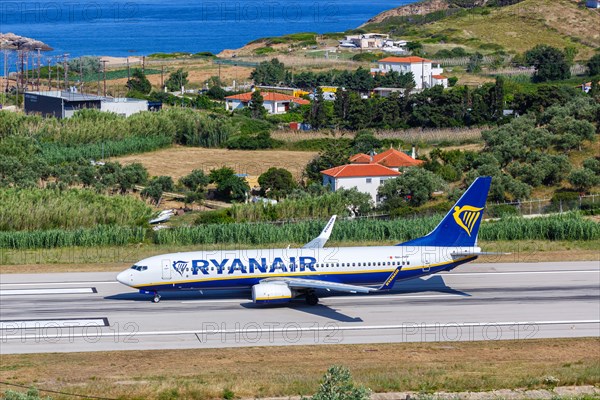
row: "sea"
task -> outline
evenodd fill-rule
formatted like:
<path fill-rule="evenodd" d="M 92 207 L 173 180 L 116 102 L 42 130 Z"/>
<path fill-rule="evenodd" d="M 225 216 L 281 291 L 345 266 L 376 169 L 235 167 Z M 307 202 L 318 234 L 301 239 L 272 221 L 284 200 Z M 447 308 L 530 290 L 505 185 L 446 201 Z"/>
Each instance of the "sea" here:
<path fill-rule="evenodd" d="M 43 57 L 68 53 L 70 58 L 87 55 L 108 56 L 139 56 L 162 52 L 210 52 L 217 53 L 222 50 L 238 48 L 251 41 L 259 38 L 301 32 L 313 32 L 322 33 L 343 31 L 358 27 L 379 12 L 416 1 L 412 0 L 308 0 L 304 1 L 284 0 L 237 0 L 230 1 L 160 0 L 54 1 L 23 0 L 19 1 L 1 0 L 0 5 L 0 32 L 9 32 L 43 41 L 54 49 Z"/>

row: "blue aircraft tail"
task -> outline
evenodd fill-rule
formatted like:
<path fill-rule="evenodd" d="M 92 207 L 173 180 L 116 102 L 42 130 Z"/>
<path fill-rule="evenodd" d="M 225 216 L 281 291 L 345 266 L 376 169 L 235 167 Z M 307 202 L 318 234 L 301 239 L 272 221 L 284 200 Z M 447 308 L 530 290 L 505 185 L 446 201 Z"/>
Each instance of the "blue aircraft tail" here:
<path fill-rule="evenodd" d="M 398 244 L 398 246 L 428 246 L 451 247 L 471 247 L 476 246 L 477 236 L 490 186 L 491 182 L 491 177 L 478 177 L 457 202 L 433 231 L 427 235 L 404 243 Z"/>

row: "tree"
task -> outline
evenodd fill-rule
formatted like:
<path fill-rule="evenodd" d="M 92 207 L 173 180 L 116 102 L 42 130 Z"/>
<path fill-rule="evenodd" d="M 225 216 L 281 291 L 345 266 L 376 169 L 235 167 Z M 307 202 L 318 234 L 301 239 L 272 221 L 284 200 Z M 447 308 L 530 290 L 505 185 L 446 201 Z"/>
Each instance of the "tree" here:
<path fill-rule="evenodd" d="M 466 70 L 470 73 L 477 73 L 481 72 L 481 65 L 483 61 L 483 56 L 481 53 L 477 52 L 470 56 L 467 66 Z"/>
<path fill-rule="evenodd" d="M 185 203 L 192 203 L 196 201 L 204 200 L 206 193 L 206 187 L 210 181 L 209 177 L 201 170 L 193 170 L 191 173 L 179 179 L 179 185 L 180 185 L 186 188 L 186 192 Z"/>
<path fill-rule="evenodd" d="M 226 167 L 210 171 L 209 178 L 211 182 L 217 184 L 216 193 L 219 198 L 229 201 L 244 201 L 248 192 L 250 191 L 250 187 L 244 178 L 236 176 L 233 169 Z"/>
<path fill-rule="evenodd" d="M 317 156 L 307 164 L 304 174 L 309 182 L 321 182 L 322 180 L 321 171 L 348 163 L 348 159 L 352 154 L 352 149 L 351 149 L 348 141 L 344 139 L 338 139 L 328 143 L 325 149 L 320 152 L 318 156 Z"/>
<path fill-rule="evenodd" d="M 368 130 L 358 131 L 352 143 L 352 146 L 355 153 L 361 153 L 368 154 L 374 151 L 379 151 L 382 145 L 381 141 L 375 137 L 371 131 Z"/>
<path fill-rule="evenodd" d="M 152 89 L 152 87 L 149 81 L 144 73 L 141 69 L 134 69 L 131 78 L 128 80 L 126 85 L 129 90 L 137 92 L 144 94 L 149 94 Z"/>
<path fill-rule="evenodd" d="M 168 78 L 165 82 L 165 85 L 168 91 L 173 92 L 179 91 L 185 86 L 189 83 L 188 78 L 188 72 L 180 68 L 170 74 Z"/>
<path fill-rule="evenodd" d="M 163 192 L 169 192 L 174 190 L 174 182 L 170 176 L 158 176 L 160 177 L 155 177 L 150 181 L 149 185 L 142 190 L 141 195 L 144 198 L 151 198 L 157 206 L 159 204 L 162 197 Z"/>
<path fill-rule="evenodd" d="M 250 76 L 256 85 L 266 85 L 270 86 L 278 84 L 286 79 L 286 74 L 285 65 L 276 58 L 269 61 L 261 62 L 252 72 Z"/>
<path fill-rule="evenodd" d="M 533 82 L 542 82 L 566 79 L 571 76 L 568 60 L 565 54 L 560 50 L 551 46 L 545 45 L 538 45 L 526 52 L 525 57 L 527 64 L 534 67 L 536 71 L 533 77 Z"/>
<path fill-rule="evenodd" d="M 599 53 L 590 58 L 590 59 L 587 64 L 588 69 L 589 71 L 589 75 L 594 76 L 600 75 L 600 53 Z"/>
<path fill-rule="evenodd" d="M 264 119 L 267 113 L 267 111 L 264 106 L 264 99 L 260 92 L 261 91 L 256 90 L 252 93 L 250 102 L 248 108 L 251 114 L 252 118 L 257 119 Z"/>
<path fill-rule="evenodd" d="M 422 205 L 431 198 L 433 192 L 442 189 L 446 184 L 440 177 L 428 170 L 416 167 L 412 167 L 406 169 L 402 175 L 396 178 L 387 180 L 380 187 L 378 191 L 379 196 L 384 199 L 383 207 L 388 210 L 400 207 L 406 204 L 413 206 L 418 206 Z"/>
<path fill-rule="evenodd" d="M 319 87 L 305 118 L 305 121 L 310 124 L 313 129 L 319 129 L 326 126 L 328 122 L 328 118 L 325 101 L 323 95 L 323 90 Z"/>
<path fill-rule="evenodd" d="M 360 386 L 356 386 L 353 382 L 350 372 L 346 367 L 340 366 L 331 366 L 328 370 L 323 379 L 317 392 L 312 398 L 312 400 L 368 400 L 370 397 L 370 392 L 367 388 Z"/>
<path fill-rule="evenodd" d="M 89 74 L 98 73 L 102 70 L 101 66 L 100 57 L 90 56 L 85 56 L 76 58 L 69 61 L 68 65 L 70 70 L 78 73 L 81 71 L 85 75 Z"/>
<path fill-rule="evenodd" d="M 492 118 L 496 120 L 503 116 L 504 104 L 504 78 L 501 76 L 497 76 L 495 85 L 493 90 L 491 110 L 492 114 Z"/>
<path fill-rule="evenodd" d="M 577 190 L 581 192 L 587 192 L 592 187 L 600 183 L 600 178 L 595 172 L 590 169 L 586 168 L 582 168 L 573 171 L 569 174 L 568 179 L 571 185 Z"/>
<path fill-rule="evenodd" d="M 261 194 L 271 198 L 280 199 L 288 195 L 297 186 L 291 173 L 287 170 L 283 168 L 278 168 L 272 167 L 258 177 L 258 182 L 261 188 Z"/>

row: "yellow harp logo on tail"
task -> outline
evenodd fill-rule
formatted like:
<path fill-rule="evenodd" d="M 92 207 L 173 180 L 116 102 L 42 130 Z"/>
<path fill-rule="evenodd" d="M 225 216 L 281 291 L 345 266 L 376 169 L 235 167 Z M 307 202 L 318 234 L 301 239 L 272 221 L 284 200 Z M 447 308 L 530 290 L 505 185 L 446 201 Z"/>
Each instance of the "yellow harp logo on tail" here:
<path fill-rule="evenodd" d="M 466 205 L 461 207 L 455 206 L 453 216 L 457 224 L 465 230 L 470 237 L 473 228 L 480 217 L 482 213 L 483 208 L 479 208 L 471 206 Z"/>

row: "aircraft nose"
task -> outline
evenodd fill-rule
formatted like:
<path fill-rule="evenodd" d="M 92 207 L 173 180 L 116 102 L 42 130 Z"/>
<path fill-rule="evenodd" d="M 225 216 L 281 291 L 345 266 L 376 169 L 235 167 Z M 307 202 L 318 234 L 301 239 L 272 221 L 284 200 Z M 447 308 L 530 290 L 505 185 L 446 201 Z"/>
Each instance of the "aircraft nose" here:
<path fill-rule="evenodd" d="M 118 282 L 125 285 L 130 286 L 129 277 L 129 271 L 127 270 L 124 271 L 118 274 L 116 278 Z"/>

